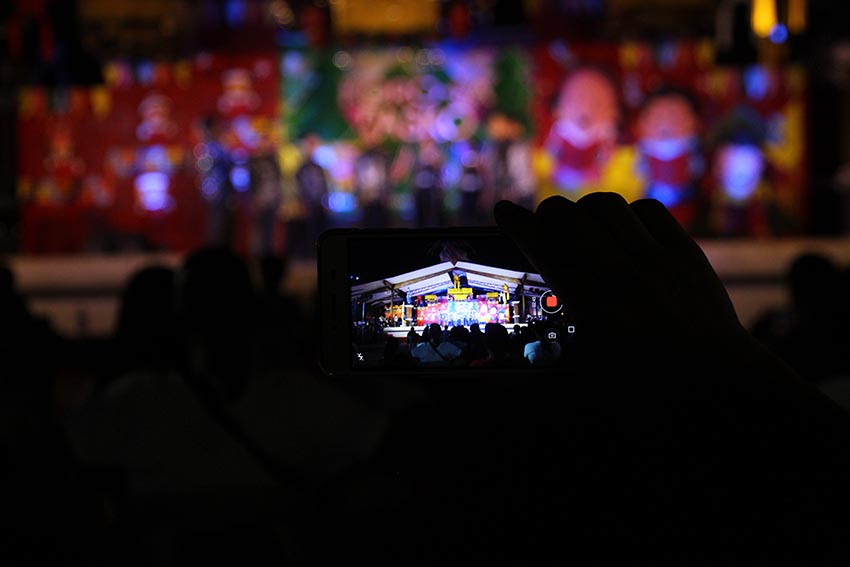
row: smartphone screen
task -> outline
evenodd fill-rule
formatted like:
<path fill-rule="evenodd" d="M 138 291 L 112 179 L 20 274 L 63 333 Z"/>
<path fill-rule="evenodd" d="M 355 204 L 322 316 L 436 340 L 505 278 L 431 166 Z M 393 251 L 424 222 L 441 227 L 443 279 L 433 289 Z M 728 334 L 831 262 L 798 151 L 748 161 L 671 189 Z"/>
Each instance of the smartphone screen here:
<path fill-rule="evenodd" d="M 509 238 L 496 229 L 448 230 L 351 231 L 340 237 L 346 241 L 339 249 L 344 257 L 337 260 L 347 277 L 347 336 L 345 348 L 350 373 L 390 371 L 469 372 L 488 369 L 551 368 L 565 365 L 569 359 L 576 333 L 568 308 L 530 264 Z"/>

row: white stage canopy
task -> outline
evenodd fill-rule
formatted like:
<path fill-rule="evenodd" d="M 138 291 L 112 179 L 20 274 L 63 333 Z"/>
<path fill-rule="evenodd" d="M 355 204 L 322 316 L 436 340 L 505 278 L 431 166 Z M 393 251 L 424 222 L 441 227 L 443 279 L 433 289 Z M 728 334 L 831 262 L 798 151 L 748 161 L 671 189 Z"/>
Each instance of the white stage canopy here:
<path fill-rule="evenodd" d="M 445 262 L 388 278 L 354 286 L 351 291 L 352 298 L 362 298 L 366 303 L 390 302 L 393 293 L 415 296 L 442 292 L 454 286 L 452 277 L 453 273 L 466 276 L 469 287 L 492 291 L 501 291 L 506 283 L 511 294 L 516 294 L 517 287 L 521 286 L 521 295 L 536 296 L 548 287 L 539 274 L 509 270 L 462 261 L 456 264 Z"/>

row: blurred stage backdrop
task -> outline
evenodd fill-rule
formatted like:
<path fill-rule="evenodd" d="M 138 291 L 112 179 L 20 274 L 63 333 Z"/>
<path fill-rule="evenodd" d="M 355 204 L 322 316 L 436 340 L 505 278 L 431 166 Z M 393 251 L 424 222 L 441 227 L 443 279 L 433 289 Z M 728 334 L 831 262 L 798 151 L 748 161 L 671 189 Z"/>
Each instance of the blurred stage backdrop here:
<path fill-rule="evenodd" d="M 170 60 L 118 59 L 103 64 L 104 85 L 27 87 L 20 91 L 18 118 L 18 195 L 21 213 L 21 252 L 32 254 L 140 250 L 184 251 L 208 242 L 227 243 L 250 255 L 282 251 L 295 258 L 311 257 L 316 236 L 327 227 L 439 226 L 489 224 L 492 204 L 503 197 L 531 206 L 548 196 L 560 194 L 574 198 L 596 190 L 615 190 L 630 200 L 648 196 L 662 200 L 695 236 L 806 235 L 808 224 L 807 76 L 803 69 L 792 64 L 719 65 L 712 39 L 641 42 L 518 38 L 511 42 L 465 37 L 448 14 L 449 31 L 434 40 L 402 33 L 383 41 L 349 41 L 337 47 L 302 15 L 304 31 L 255 52 L 210 49 Z M 336 2 L 336 33 L 377 23 L 363 15 L 369 2 Z M 433 12 L 416 13 L 422 3 L 399 3 L 392 26 L 432 26 Z"/>

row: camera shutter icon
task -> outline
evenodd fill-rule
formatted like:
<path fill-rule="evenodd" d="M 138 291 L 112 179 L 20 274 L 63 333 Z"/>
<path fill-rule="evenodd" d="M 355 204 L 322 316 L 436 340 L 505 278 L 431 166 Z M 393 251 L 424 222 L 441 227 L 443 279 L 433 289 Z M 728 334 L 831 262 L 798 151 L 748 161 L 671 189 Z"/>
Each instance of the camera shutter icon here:
<path fill-rule="evenodd" d="M 555 293 L 551 290 L 547 290 L 539 298 L 541 310 L 545 313 L 551 315 L 556 314 L 562 310 L 563 305 Z"/>

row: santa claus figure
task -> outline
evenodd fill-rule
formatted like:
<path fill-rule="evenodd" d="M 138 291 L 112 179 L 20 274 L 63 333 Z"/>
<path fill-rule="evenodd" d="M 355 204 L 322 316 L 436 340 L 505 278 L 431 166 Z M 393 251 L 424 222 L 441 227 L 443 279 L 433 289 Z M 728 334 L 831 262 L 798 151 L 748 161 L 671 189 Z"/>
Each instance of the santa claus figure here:
<path fill-rule="evenodd" d="M 645 183 L 645 196 L 661 201 L 684 227 L 691 226 L 695 215 L 696 181 L 703 172 L 704 164 L 700 151 L 698 134 L 699 122 L 695 104 L 689 94 L 667 86 L 649 95 L 644 103 L 637 122 L 639 172 Z"/>
<path fill-rule="evenodd" d="M 79 251 L 85 238 L 85 228 L 80 221 L 80 199 L 85 171 L 85 163 L 75 152 L 73 134 L 70 124 L 60 120 L 47 130 L 48 148 L 43 164 L 43 172 L 33 188 L 22 194 L 22 248 L 29 252 L 52 253 L 66 253 Z"/>
<path fill-rule="evenodd" d="M 173 141 L 177 133 L 177 126 L 171 117 L 171 100 L 164 95 L 155 93 L 146 97 L 139 106 L 139 112 L 141 116 L 141 122 L 136 130 L 137 139 L 144 144 L 164 144 Z"/>
<path fill-rule="evenodd" d="M 222 76 L 223 93 L 218 99 L 218 109 L 222 116 L 230 118 L 251 114 L 260 106 L 260 100 L 258 94 L 254 91 L 252 75 L 247 69 L 237 68 L 226 71 Z"/>
<path fill-rule="evenodd" d="M 601 71 L 593 68 L 584 68 L 574 71 L 563 84 L 555 113 L 556 120 L 550 132 L 546 145 L 548 151 L 555 159 L 553 181 L 559 189 L 574 196 L 587 191 L 600 180 L 604 166 L 614 149 L 617 139 L 617 127 L 620 115 L 615 87 L 610 79 Z"/>
<path fill-rule="evenodd" d="M 790 216 L 779 206 L 771 179 L 770 168 L 765 155 L 766 129 L 762 118 L 749 107 L 737 107 L 719 124 L 712 161 L 710 196 L 711 204 L 709 228 L 712 234 L 720 236 L 759 236 L 783 234 L 793 230 L 794 224 Z"/>
<path fill-rule="evenodd" d="M 76 154 L 71 129 L 67 124 L 61 123 L 56 126 L 50 134 L 49 143 L 49 150 L 44 162 L 44 168 L 45 176 L 35 196 L 36 200 L 40 203 L 58 206 L 70 204 L 78 198 L 85 167 L 83 161 Z"/>

